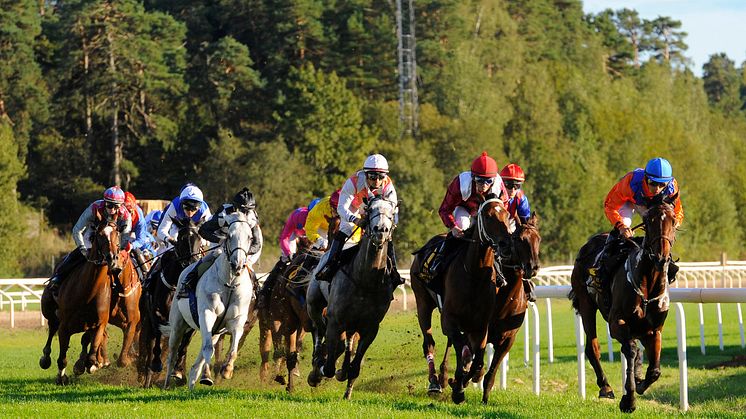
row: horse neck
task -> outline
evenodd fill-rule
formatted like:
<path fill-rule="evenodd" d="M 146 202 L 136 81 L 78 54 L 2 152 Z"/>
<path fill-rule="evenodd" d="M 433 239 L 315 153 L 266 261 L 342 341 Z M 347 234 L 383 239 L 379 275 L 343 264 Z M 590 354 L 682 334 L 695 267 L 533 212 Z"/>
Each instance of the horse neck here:
<path fill-rule="evenodd" d="M 374 246 L 368 235 L 364 235 L 360 242 L 360 248 L 353 262 L 353 275 L 357 278 L 367 278 L 371 276 L 378 278 L 382 277 L 385 272 L 387 255 L 388 241 L 383 244 L 380 248 Z"/>
<path fill-rule="evenodd" d="M 474 228 L 472 236 L 466 251 L 465 264 L 470 270 L 474 267 L 484 268 L 489 267 L 491 268 L 494 261 L 494 252 L 492 248 L 481 243 L 477 227 Z"/>

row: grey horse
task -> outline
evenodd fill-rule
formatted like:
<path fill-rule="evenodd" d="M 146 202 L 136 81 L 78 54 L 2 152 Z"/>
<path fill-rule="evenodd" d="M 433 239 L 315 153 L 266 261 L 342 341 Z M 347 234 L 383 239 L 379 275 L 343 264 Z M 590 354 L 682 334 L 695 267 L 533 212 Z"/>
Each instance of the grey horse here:
<path fill-rule="evenodd" d="M 314 342 L 313 369 L 308 377 L 309 386 L 317 386 L 323 377 L 330 378 L 335 375 L 336 360 L 344 350 L 344 363 L 336 373 L 338 381 L 348 381 L 344 399 L 350 399 L 355 380 L 359 376 L 362 360 L 366 351 L 377 335 L 379 326 L 390 306 L 392 287 L 387 271 L 387 250 L 395 224 L 396 203 L 380 198 L 375 198 L 369 203 L 366 213 L 365 231 L 359 245 L 359 250 L 353 260 L 343 265 L 335 274 L 330 284 L 318 281 L 314 274 L 307 292 L 307 309 L 315 327 Z M 359 340 L 353 357 L 353 346 L 357 336 Z"/>

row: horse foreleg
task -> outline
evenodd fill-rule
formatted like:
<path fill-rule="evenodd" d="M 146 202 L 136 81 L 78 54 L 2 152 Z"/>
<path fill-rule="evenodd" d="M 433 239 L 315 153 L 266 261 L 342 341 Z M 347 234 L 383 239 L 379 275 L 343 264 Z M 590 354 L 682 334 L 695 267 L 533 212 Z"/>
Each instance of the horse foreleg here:
<path fill-rule="evenodd" d="M 338 350 L 341 338 L 341 331 L 336 321 L 329 319 L 326 330 L 326 343 L 327 355 L 326 360 L 320 371 L 323 376 L 327 378 L 332 378 L 335 374 L 335 368 L 337 357 L 340 355 Z"/>
<path fill-rule="evenodd" d="M 646 337 L 642 342 L 644 346 L 649 362 L 648 367 L 644 381 L 640 382 L 637 386 L 636 390 L 638 394 L 642 395 L 661 375 L 660 366 L 661 340 L 661 334 L 660 330 L 655 330 L 653 334 Z"/>
<path fill-rule="evenodd" d="M 175 372 L 173 374 L 174 378 L 182 379 L 186 376 L 185 372 L 186 368 L 186 360 L 187 350 L 195 331 L 189 327 L 188 327 L 183 336 L 178 351 L 178 360 Z"/>
<path fill-rule="evenodd" d="M 376 324 L 366 333 L 360 333 L 359 341 L 356 349 L 354 358 L 350 364 L 349 369 L 347 387 L 344 396 L 345 399 L 350 400 L 355 380 L 359 377 L 362 363 L 365 354 L 377 335 L 380 326 Z M 349 344 L 351 350 L 351 343 L 350 345 Z"/>
<path fill-rule="evenodd" d="M 636 408 L 635 393 L 636 389 L 635 376 L 634 377 L 635 362 L 637 355 L 637 347 L 634 339 L 625 339 L 622 343 L 622 353 L 625 357 L 627 361 L 625 388 L 625 393 L 620 402 L 620 411 L 627 413 L 632 413 Z"/>
<path fill-rule="evenodd" d="M 60 349 L 59 357 L 57 361 L 58 369 L 58 373 L 56 381 L 56 384 L 61 385 L 67 385 L 69 382 L 69 378 L 66 374 L 67 359 L 66 357 L 69 346 L 70 334 L 67 329 L 63 324 L 59 329 L 59 334 L 58 338 Z"/>
<path fill-rule="evenodd" d="M 170 330 L 168 334 L 168 345 L 169 351 L 166 363 L 166 374 L 163 389 L 168 389 L 177 363 L 180 359 L 180 355 L 179 348 L 185 332 L 189 327 L 179 313 L 175 313 L 169 318 Z M 161 343 L 159 338 L 158 345 Z"/>
<path fill-rule="evenodd" d="M 126 326 L 123 330 L 123 343 L 119 358 L 117 361 L 117 367 L 126 367 L 131 363 L 130 352 L 133 346 L 137 329 L 140 323 L 140 313 L 138 303 L 140 292 L 136 292 L 125 299 L 126 309 Z"/>
<path fill-rule="evenodd" d="M 203 351 L 199 351 L 196 359 L 190 372 L 188 380 L 188 386 L 190 391 L 193 390 L 198 376 L 200 376 L 205 365 L 205 359 L 204 361 Z M 204 385 L 211 385 L 211 378 L 208 384 L 207 380 Z M 208 378 L 210 373 L 207 373 Z"/>
<path fill-rule="evenodd" d="M 286 389 L 289 393 L 294 391 L 294 385 L 295 377 L 292 371 L 297 368 L 298 355 L 297 348 L 297 332 L 292 329 L 286 338 L 286 360 L 288 375 L 288 379 Z"/>
<path fill-rule="evenodd" d="M 217 319 L 217 314 L 213 311 L 209 309 L 203 309 L 200 321 L 200 330 L 202 338 L 201 357 L 204 364 L 204 371 L 200 380 L 201 384 L 210 386 L 214 384 L 211 375 L 211 366 L 214 353 L 214 345 L 219 336 L 213 337 L 212 330 Z M 194 387 L 192 377 L 190 377 L 190 388 Z M 198 373 L 202 370 L 202 365 L 200 365 Z M 194 364 L 197 366 L 198 362 Z M 193 372 L 195 371 L 193 366 Z"/>
<path fill-rule="evenodd" d="M 269 371 L 269 360 L 272 347 L 272 340 L 269 322 L 265 320 L 264 311 L 260 314 L 259 327 L 260 325 L 259 339 L 259 348 L 261 360 L 260 373 L 260 382 L 266 382 Z"/>
<path fill-rule="evenodd" d="M 307 382 L 311 387 L 315 387 L 319 385 L 322 379 L 322 376 L 320 372 L 320 368 L 323 363 L 323 359 L 322 355 L 324 346 L 323 341 L 323 336 L 318 329 L 313 329 L 312 336 L 314 343 L 312 357 L 312 368 L 307 378 Z"/>
<path fill-rule="evenodd" d="M 452 346 L 452 343 L 449 337 L 444 348 L 443 358 L 439 368 L 438 382 L 442 389 L 448 384 L 448 358 L 450 350 Z"/>
<path fill-rule="evenodd" d="M 91 347 L 88 354 L 87 371 L 89 373 L 93 373 L 98 369 L 100 364 L 105 364 L 107 359 L 105 352 L 108 341 L 106 331 L 108 317 L 104 317 L 104 320 L 100 321 L 98 326 L 95 330 Z M 108 315 L 108 311 L 103 313 Z M 100 361 L 99 357 L 103 358 Z M 100 315 L 103 314 L 99 312 Z"/>
<path fill-rule="evenodd" d="M 342 365 L 340 369 L 335 372 L 335 376 L 338 381 L 342 382 L 347 380 L 350 368 L 350 364 L 352 356 L 352 352 L 354 343 L 354 334 L 347 336 L 345 340 L 344 353 L 344 357 Z"/>
<path fill-rule="evenodd" d="M 452 401 L 457 404 L 461 403 L 465 400 L 464 389 L 464 381 L 463 379 L 465 374 L 464 367 L 464 349 L 468 349 L 465 341 L 462 335 L 458 331 L 450 339 L 457 354 L 456 359 L 457 360 L 455 374 L 453 379 L 449 379 L 448 382 L 452 390 Z"/>
<path fill-rule="evenodd" d="M 83 333 L 81 337 L 81 352 L 78 359 L 75 363 L 73 367 L 73 371 L 76 376 L 82 375 L 86 370 L 86 357 L 88 353 L 89 346 L 91 342 L 93 335 L 94 330 L 88 330 Z"/>
<path fill-rule="evenodd" d="M 245 316 L 240 316 L 233 324 L 229 333 L 231 333 L 231 344 L 228 352 L 226 355 L 226 359 L 221 369 L 221 376 L 225 379 L 231 379 L 233 375 L 235 361 L 237 357 L 239 343 L 243 332 L 243 326 L 246 320 Z"/>
<path fill-rule="evenodd" d="M 483 395 L 482 400 L 483 404 L 488 404 L 489 394 L 493 390 L 496 373 L 497 368 L 502 362 L 505 357 L 509 352 L 515 340 L 515 332 L 510 332 L 503 335 L 501 340 L 494 344 L 494 356 L 483 378 Z"/>
<path fill-rule="evenodd" d="M 281 334 L 282 322 L 275 320 L 271 324 L 271 336 L 273 352 L 273 368 L 275 377 L 274 381 L 282 385 L 286 385 L 283 369 L 287 354 L 285 346 L 287 343 L 288 336 Z"/>

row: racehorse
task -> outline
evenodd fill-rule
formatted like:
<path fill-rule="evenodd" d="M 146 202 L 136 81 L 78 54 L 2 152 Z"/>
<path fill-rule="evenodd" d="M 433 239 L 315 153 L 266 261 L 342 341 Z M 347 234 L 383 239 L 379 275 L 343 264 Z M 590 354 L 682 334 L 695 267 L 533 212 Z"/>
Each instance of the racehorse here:
<path fill-rule="evenodd" d="M 516 229 L 511 236 L 511 246 L 508 254 L 500 254 L 501 266 L 507 285 L 499 288 L 497 293 L 495 309 L 491 318 L 488 333 L 488 343 L 492 343 L 494 350 L 494 356 L 483 378 L 483 394 L 482 403 L 487 404 L 490 393 L 493 387 L 497 368 L 508 353 L 515 341 L 517 333 L 524 321 L 528 301 L 525 295 L 524 279 L 529 280 L 538 274 L 539 267 L 539 248 L 541 240 L 538 228 L 538 217 L 534 212 L 525 224 L 516 223 Z"/>
<path fill-rule="evenodd" d="M 45 288 L 41 298 L 42 312 L 49 323 L 48 337 L 39 362 L 41 368 L 46 369 L 51 366 L 51 339 L 58 333 L 60 352 L 57 362 L 58 368 L 57 385 L 65 385 L 69 383 L 69 378 L 66 373 L 67 359 L 67 352 L 71 335 L 84 332 L 81 342 L 84 348 L 92 341 L 91 347 L 87 354 L 81 352 L 81 359 L 76 364 L 75 373 L 82 373 L 84 369 L 91 373 L 99 369 L 102 348 L 105 343 L 104 333 L 109 320 L 111 308 L 111 290 L 114 279 L 121 271 L 129 255 L 125 252 L 120 252 L 120 240 L 115 217 L 110 220 L 104 219 L 97 213 L 96 229 L 91 238 L 91 245 L 86 262 L 72 270 L 65 281 L 60 286 L 56 301 L 49 287 Z"/>
<path fill-rule="evenodd" d="M 253 283 L 250 272 L 248 251 L 251 241 L 252 228 L 244 213 L 238 211 L 232 214 L 226 214 L 224 218 L 229 227 L 227 237 L 223 242 L 218 257 L 202 276 L 197 285 L 195 293 L 196 301 L 196 313 L 192 313 L 190 298 L 179 299 L 171 307 L 167 332 L 169 336 L 169 352 L 167 364 L 167 373 L 164 388 L 168 388 L 177 357 L 176 352 L 187 329 L 199 329 L 202 337 L 202 347 L 190 373 L 189 388 L 193 389 L 197 377 L 201 375 L 200 383 L 212 386 L 211 367 L 215 341 L 226 331 L 231 335 L 231 345 L 228 357 L 222 367 L 221 374 L 225 379 L 232 378 L 233 366 L 237 356 L 238 345 L 248 317 L 250 304 L 253 296 Z M 184 270 L 179 277 L 182 283 L 188 270 Z"/>
<path fill-rule="evenodd" d="M 312 329 L 305 302 L 307 288 L 313 271 L 323 254 L 321 251 L 308 249 L 300 252 L 295 256 L 287 268 L 271 273 L 277 276 L 277 281 L 269 300 L 269 307 L 265 310 L 260 310 L 260 348 L 262 363 L 260 369 L 260 380 L 266 381 L 269 371 L 269 356 L 271 348 L 274 347 L 275 375 L 275 381 L 285 385 L 285 381 L 279 370 L 284 361 L 287 367 L 288 375 L 286 390 L 291 393 L 294 389 L 294 378 L 298 362 L 298 348 L 306 332 Z"/>
<path fill-rule="evenodd" d="M 174 224 L 178 227 L 177 241 L 174 247 L 162 254 L 149 274 L 148 284 L 140 300 L 140 309 L 143 314 L 139 348 L 139 373 L 143 380 L 144 387 L 148 388 L 152 385 L 153 375 L 162 371 L 161 325 L 167 325 L 172 302 L 179 276 L 186 266 L 197 261 L 202 254 L 201 249 L 202 240 L 198 232 L 199 225 L 190 220 L 186 221 L 174 220 Z M 183 342 L 179 349 L 179 358 L 177 372 L 177 376 L 183 372 L 186 354 L 186 349 L 194 332 L 190 329 L 185 335 Z"/>
<path fill-rule="evenodd" d="M 481 203 L 476 214 L 476 227 L 472 228 L 469 244 L 444 271 L 444 297 L 441 321 L 442 330 L 456 350 L 457 358 L 455 376 L 449 383 L 452 389 L 452 400 L 457 404 L 465 401 L 464 385 L 482 371 L 484 363 L 483 358 L 486 345 L 488 328 L 496 303 L 496 287 L 495 276 L 499 274 L 499 261 L 494 257 L 510 250 L 511 240 L 509 229 L 510 217 L 499 198 L 489 193 Z M 465 367 L 471 364 L 468 373 Z"/>
<path fill-rule="evenodd" d="M 337 358 L 341 354 L 340 343 L 344 336 L 344 361 L 336 376 L 339 381 L 347 381 L 347 386 L 344 396 L 345 400 L 350 398 L 355 380 L 359 376 L 362 360 L 366 351 L 377 335 L 380 324 L 391 303 L 392 287 L 387 270 L 387 249 L 392 238 L 397 203 L 386 200 L 380 197 L 375 197 L 370 201 L 366 210 L 364 225 L 365 230 L 355 257 L 349 262 L 343 264 L 335 274 L 327 288 L 328 292 L 325 332 L 326 360 L 321 345 L 320 333 L 324 330 L 323 317 L 323 304 L 318 303 L 323 299 L 322 285 L 314 277 L 309 285 L 307 297 L 307 309 L 315 325 L 314 366 L 308 378 L 309 385 L 316 386 L 321 382 L 322 375 L 328 378 L 335 376 L 335 366 Z M 359 337 L 357 348 L 352 359 L 355 336 Z"/>
<path fill-rule="evenodd" d="M 661 332 L 669 309 L 669 295 L 667 275 L 671 249 L 675 241 L 675 218 L 672 204 L 678 195 L 670 197 L 656 197 L 647 212 L 642 216 L 645 235 L 641 246 L 631 240 L 627 241 L 633 248 L 626 257 L 623 264 L 612 270 L 611 278 L 611 307 L 602 304 L 603 294 L 594 298 L 588 291 L 586 284 L 587 272 L 605 242 L 605 235 L 594 235 L 580 250 L 575 262 L 571 278 L 572 290 L 569 296 L 578 314 L 582 317 L 584 330 L 586 334 L 586 355 L 596 374 L 600 398 L 614 398 L 614 394 L 600 364 L 600 350 L 596 333 L 596 313 L 598 309 L 609 324 L 611 336 L 621 343 L 623 356 L 627 359 L 625 393 L 619 405 L 622 412 L 630 413 L 636 409 L 635 392 L 642 395 L 647 388 L 660 377 Z M 645 349 L 649 362 L 646 374 L 642 378 L 642 349 L 637 347 L 636 339 L 640 340 Z"/>

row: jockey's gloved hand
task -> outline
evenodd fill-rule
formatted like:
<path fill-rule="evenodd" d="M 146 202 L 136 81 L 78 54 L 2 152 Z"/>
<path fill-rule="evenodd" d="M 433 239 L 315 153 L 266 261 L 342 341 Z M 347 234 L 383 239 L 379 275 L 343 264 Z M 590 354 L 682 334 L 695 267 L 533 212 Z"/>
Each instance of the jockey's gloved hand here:
<path fill-rule="evenodd" d="M 328 243 L 327 239 L 323 238 L 324 237 L 319 237 L 315 242 L 312 247 L 315 249 L 324 249 L 327 247 Z"/>
<path fill-rule="evenodd" d="M 292 258 L 292 255 L 287 255 L 283 254 L 282 256 L 281 254 L 280 260 L 284 263 L 289 263 Z"/>
<path fill-rule="evenodd" d="M 364 227 L 366 223 L 366 219 L 362 216 L 361 216 L 357 218 L 356 219 L 354 222 L 355 225 L 362 228 Z"/>
<path fill-rule="evenodd" d="M 79 248 L 80 252 L 83 256 L 87 258 L 88 254 L 88 249 L 84 246 L 80 246 Z"/>
<path fill-rule="evenodd" d="M 452 236 L 456 238 L 460 238 L 463 237 L 464 233 L 462 229 L 457 226 L 455 226 L 451 228 L 451 232 Z"/>
<path fill-rule="evenodd" d="M 177 240 L 171 237 L 168 237 L 166 241 L 170 244 L 174 246 L 176 246 L 177 242 Z"/>

